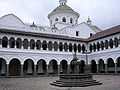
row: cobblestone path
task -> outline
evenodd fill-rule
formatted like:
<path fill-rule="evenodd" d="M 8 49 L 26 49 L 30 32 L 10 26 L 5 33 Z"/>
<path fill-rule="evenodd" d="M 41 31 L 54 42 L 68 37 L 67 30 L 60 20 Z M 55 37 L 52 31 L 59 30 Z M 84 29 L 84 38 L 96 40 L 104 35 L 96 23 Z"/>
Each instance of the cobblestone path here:
<path fill-rule="evenodd" d="M 104 84 L 97 86 L 84 87 L 76 88 L 63 88 L 55 87 L 50 85 L 50 82 L 52 82 L 58 79 L 58 77 L 40 77 L 24 78 L 0 78 L 0 90 L 120 90 L 120 76 L 118 75 L 114 76 L 116 75 L 95 75 L 94 78 L 95 79 L 102 82 Z"/>

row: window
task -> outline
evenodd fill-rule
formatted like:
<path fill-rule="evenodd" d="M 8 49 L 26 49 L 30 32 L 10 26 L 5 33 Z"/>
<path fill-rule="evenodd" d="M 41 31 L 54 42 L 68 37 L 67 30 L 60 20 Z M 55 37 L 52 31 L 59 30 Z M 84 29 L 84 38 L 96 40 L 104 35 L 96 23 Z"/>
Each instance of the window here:
<path fill-rule="evenodd" d="M 76 31 L 76 36 L 79 36 L 79 31 Z"/>
<path fill-rule="evenodd" d="M 50 20 L 50 24 L 52 24 L 52 20 Z"/>
<path fill-rule="evenodd" d="M 93 36 L 93 33 L 90 33 L 90 37 Z"/>
<path fill-rule="evenodd" d="M 66 22 L 66 18 L 64 16 L 62 21 L 65 22 Z"/>
<path fill-rule="evenodd" d="M 71 25 L 73 23 L 73 19 L 71 17 L 70 21 Z"/>
<path fill-rule="evenodd" d="M 55 21 L 58 21 L 58 18 L 56 18 Z"/>

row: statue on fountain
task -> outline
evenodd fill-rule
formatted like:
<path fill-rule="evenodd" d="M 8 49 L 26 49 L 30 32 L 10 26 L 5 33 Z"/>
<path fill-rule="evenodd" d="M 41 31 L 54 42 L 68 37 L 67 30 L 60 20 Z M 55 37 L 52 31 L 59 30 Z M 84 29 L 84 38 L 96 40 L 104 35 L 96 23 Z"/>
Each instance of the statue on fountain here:
<path fill-rule="evenodd" d="M 74 65 L 74 73 L 70 74 L 71 73 L 65 74 L 60 74 L 59 77 L 60 79 L 55 81 L 55 82 L 49 84 L 60 87 L 83 87 L 97 85 L 101 85 L 102 83 L 98 81 L 94 80 L 93 80 L 92 76 L 93 76 L 91 72 L 90 74 L 90 70 L 88 64 L 87 49 L 86 51 L 86 60 L 85 73 L 79 73 L 79 68 L 80 62 L 79 62 L 75 51 L 74 55 L 73 53 L 73 58 L 71 64 L 72 65 Z"/>

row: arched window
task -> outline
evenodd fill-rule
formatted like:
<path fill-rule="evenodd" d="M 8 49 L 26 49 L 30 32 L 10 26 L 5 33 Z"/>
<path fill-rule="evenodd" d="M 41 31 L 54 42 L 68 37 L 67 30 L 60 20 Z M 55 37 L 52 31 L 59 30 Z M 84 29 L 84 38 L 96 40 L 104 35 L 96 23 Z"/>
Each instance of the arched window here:
<path fill-rule="evenodd" d="M 105 42 L 101 41 L 101 50 L 104 50 L 104 43 Z"/>
<path fill-rule="evenodd" d="M 39 40 L 37 40 L 36 45 L 36 49 L 39 50 L 41 49 L 41 41 Z"/>
<path fill-rule="evenodd" d="M 47 50 L 47 42 L 45 41 L 43 41 L 42 46 L 43 50 Z"/>
<path fill-rule="evenodd" d="M 105 48 L 108 49 L 109 43 L 107 39 L 105 42 Z"/>
<path fill-rule="evenodd" d="M 110 48 L 113 48 L 113 44 L 114 44 L 112 39 L 111 38 L 109 42 L 110 44 Z"/>
<path fill-rule="evenodd" d="M 16 48 L 19 48 L 20 49 L 22 44 L 22 40 L 19 38 L 17 38 L 16 43 Z"/>
<path fill-rule="evenodd" d="M 77 46 L 78 45 L 74 44 L 74 52 L 77 52 Z"/>
<path fill-rule="evenodd" d="M 92 45 L 90 43 L 89 49 L 91 53 L 92 51 Z"/>
<path fill-rule="evenodd" d="M 34 49 L 35 47 L 35 42 L 32 38 L 30 41 L 30 49 Z"/>
<path fill-rule="evenodd" d="M 58 43 L 56 42 L 54 42 L 54 51 L 58 51 Z"/>
<path fill-rule="evenodd" d="M 62 20 L 64 22 L 66 22 L 66 18 L 64 16 Z"/>
<path fill-rule="evenodd" d="M 93 47 L 94 53 L 96 50 L 96 44 L 94 42 Z"/>
<path fill-rule="evenodd" d="M 63 43 L 61 41 L 59 44 L 59 51 L 63 51 Z"/>
<path fill-rule="evenodd" d="M 48 48 L 51 52 L 53 47 L 52 46 L 52 41 L 49 41 L 48 46 Z"/>
<path fill-rule="evenodd" d="M 70 42 L 69 47 L 69 51 L 72 52 L 72 44 Z"/>
<path fill-rule="evenodd" d="M 85 45 L 82 45 L 82 52 L 85 53 L 86 47 L 85 49 Z"/>
<path fill-rule="evenodd" d="M 119 42 L 117 37 L 115 37 L 114 40 L 115 47 L 118 47 Z"/>
<path fill-rule="evenodd" d="M 100 49 L 100 45 L 98 41 L 97 43 L 97 49 L 99 52 Z"/>
<path fill-rule="evenodd" d="M 3 37 L 2 40 L 2 47 L 7 48 L 8 42 L 8 38 L 7 37 Z"/>
<path fill-rule="evenodd" d="M 78 44 L 78 52 L 81 52 L 81 46 L 82 45 Z"/>
<path fill-rule="evenodd" d="M 15 40 L 12 36 L 9 41 L 10 48 L 15 48 Z"/>
<path fill-rule="evenodd" d="M 29 40 L 25 39 L 23 41 L 23 47 L 24 49 L 28 49 L 28 41 Z"/>
<path fill-rule="evenodd" d="M 68 49 L 68 44 L 66 42 L 64 45 L 64 49 L 67 53 Z"/>
<path fill-rule="evenodd" d="M 71 18 L 70 21 L 71 25 L 73 22 L 73 18 Z"/>
<path fill-rule="evenodd" d="M 58 21 L 58 18 L 56 18 L 55 21 Z"/>

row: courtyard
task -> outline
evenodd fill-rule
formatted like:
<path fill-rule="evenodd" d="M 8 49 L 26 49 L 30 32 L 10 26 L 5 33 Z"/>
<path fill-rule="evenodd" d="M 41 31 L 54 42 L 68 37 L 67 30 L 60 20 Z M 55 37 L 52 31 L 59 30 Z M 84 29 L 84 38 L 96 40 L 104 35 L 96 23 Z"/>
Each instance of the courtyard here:
<path fill-rule="evenodd" d="M 71 87 L 73 88 L 65 87 L 55 87 L 50 85 L 50 83 L 58 79 L 58 77 L 37 77 L 21 78 L 0 78 L 0 90 L 120 90 L 120 75 L 94 75 L 94 79 L 95 79 L 102 82 L 104 84 L 96 86 L 82 87 L 76 87 L 78 88 Z"/>

